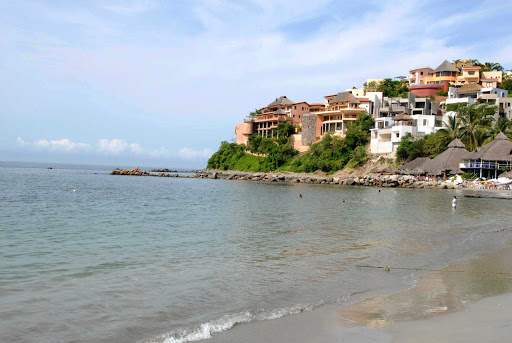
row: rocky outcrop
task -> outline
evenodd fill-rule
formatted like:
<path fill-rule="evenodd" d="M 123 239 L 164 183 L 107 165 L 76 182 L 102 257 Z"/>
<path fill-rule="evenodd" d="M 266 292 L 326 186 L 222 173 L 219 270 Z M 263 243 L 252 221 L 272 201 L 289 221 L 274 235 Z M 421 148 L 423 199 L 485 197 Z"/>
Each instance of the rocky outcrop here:
<path fill-rule="evenodd" d="M 137 167 L 130 170 L 125 170 L 121 169 L 119 170 L 115 170 L 111 171 L 110 175 L 124 175 L 143 176 L 149 176 L 153 175 L 149 173 L 146 171 L 142 171 Z"/>
<path fill-rule="evenodd" d="M 115 170 L 110 173 L 112 175 L 125 175 L 148 176 L 186 178 L 211 179 L 240 180 L 273 182 L 339 185 L 373 187 L 408 188 L 439 189 L 458 189 L 467 187 L 471 187 L 471 183 L 466 183 L 458 184 L 447 181 L 437 181 L 422 179 L 409 175 L 369 175 L 361 177 L 341 177 L 319 176 L 310 174 L 288 173 L 273 173 L 251 172 L 207 170 L 197 171 L 194 173 L 164 173 L 154 174 L 135 168 L 131 170 Z"/>

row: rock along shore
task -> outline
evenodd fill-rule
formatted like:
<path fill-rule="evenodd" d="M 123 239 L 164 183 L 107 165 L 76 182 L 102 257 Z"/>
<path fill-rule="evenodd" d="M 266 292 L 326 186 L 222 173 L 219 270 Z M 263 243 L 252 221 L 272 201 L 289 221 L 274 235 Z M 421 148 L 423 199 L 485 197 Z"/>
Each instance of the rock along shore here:
<path fill-rule="evenodd" d="M 272 173 L 252 172 L 230 171 L 204 170 L 189 174 L 165 173 L 152 173 L 135 168 L 131 170 L 115 170 L 110 173 L 112 175 L 122 175 L 145 176 L 187 178 L 214 179 L 238 180 L 272 182 L 298 183 L 311 184 L 322 184 L 375 187 L 408 188 L 441 189 L 459 189 L 473 186 L 470 182 L 465 182 L 458 184 L 444 180 L 431 180 L 419 178 L 411 175 L 386 175 L 372 174 L 361 177 L 338 177 L 320 176 L 309 174 L 285 173 Z"/>

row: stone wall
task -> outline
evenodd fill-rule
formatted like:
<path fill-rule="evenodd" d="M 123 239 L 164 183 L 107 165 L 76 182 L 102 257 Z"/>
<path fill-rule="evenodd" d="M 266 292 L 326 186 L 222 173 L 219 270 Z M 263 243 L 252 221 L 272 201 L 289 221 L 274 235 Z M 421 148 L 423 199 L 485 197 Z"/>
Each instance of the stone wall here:
<path fill-rule="evenodd" d="M 316 114 L 304 114 L 302 117 L 302 145 L 304 146 L 308 146 L 314 142 L 315 142 L 316 138 Z"/>

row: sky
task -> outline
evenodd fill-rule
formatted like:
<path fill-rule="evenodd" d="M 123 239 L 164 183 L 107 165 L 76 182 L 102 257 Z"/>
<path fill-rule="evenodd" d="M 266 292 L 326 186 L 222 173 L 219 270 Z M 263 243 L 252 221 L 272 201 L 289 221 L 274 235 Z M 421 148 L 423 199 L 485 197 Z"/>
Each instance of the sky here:
<path fill-rule="evenodd" d="M 206 0 L 130 0 L 124 1 L 0 0 L 0 161 L 19 161 L 135 165 L 177 168 L 202 168 L 222 141 L 233 141 L 235 125 L 254 109 L 263 107 L 283 94 L 294 101 L 323 102 L 323 96 L 361 86 L 369 78 L 406 76 L 411 68 L 426 66 L 434 68 L 444 60 L 465 59 L 499 62 L 507 69 L 512 68 L 512 2 L 484 1 L 450 1 Z"/>

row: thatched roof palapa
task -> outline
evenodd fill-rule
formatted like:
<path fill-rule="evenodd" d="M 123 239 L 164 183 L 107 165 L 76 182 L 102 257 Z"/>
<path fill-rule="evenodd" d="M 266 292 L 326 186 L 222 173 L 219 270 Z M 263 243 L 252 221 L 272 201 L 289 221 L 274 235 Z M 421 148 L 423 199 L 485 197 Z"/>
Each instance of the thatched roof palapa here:
<path fill-rule="evenodd" d="M 407 114 L 405 113 L 401 113 L 392 118 L 395 121 L 413 121 L 413 118 Z"/>
<path fill-rule="evenodd" d="M 294 103 L 294 102 L 289 99 L 285 96 L 281 96 L 267 106 L 268 107 L 280 105 L 290 105 Z"/>
<path fill-rule="evenodd" d="M 425 169 L 424 168 L 425 166 L 431 159 L 427 157 L 419 157 L 414 160 L 405 164 L 403 164 L 400 168 L 404 170 L 407 174 L 416 175 L 420 175 L 425 173 Z"/>
<path fill-rule="evenodd" d="M 456 172 L 460 171 L 459 165 L 472 154 L 466 150 L 464 145 L 459 139 L 455 139 L 448 145 L 448 149 L 427 163 L 425 165 L 425 169 L 428 174 L 433 175 L 439 175 L 449 171 Z"/>
<path fill-rule="evenodd" d="M 455 67 L 447 60 L 446 60 L 440 64 L 434 71 L 435 72 L 441 72 L 445 71 L 452 72 L 459 72 L 459 69 Z"/>
<path fill-rule="evenodd" d="M 479 148 L 468 156 L 466 159 L 480 160 L 495 161 L 512 161 L 512 142 L 508 140 L 508 137 L 502 132 L 500 132 L 493 141 Z"/>
<path fill-rule="evenodd" d="M 458 89 L 456 91 L 457 94 L 462 93 L 475 92 L 480 91 L 483 87 L 480 85 L 476 83 L 472 83 L 470 84 L 466 84 L 461 87 Z"/>

